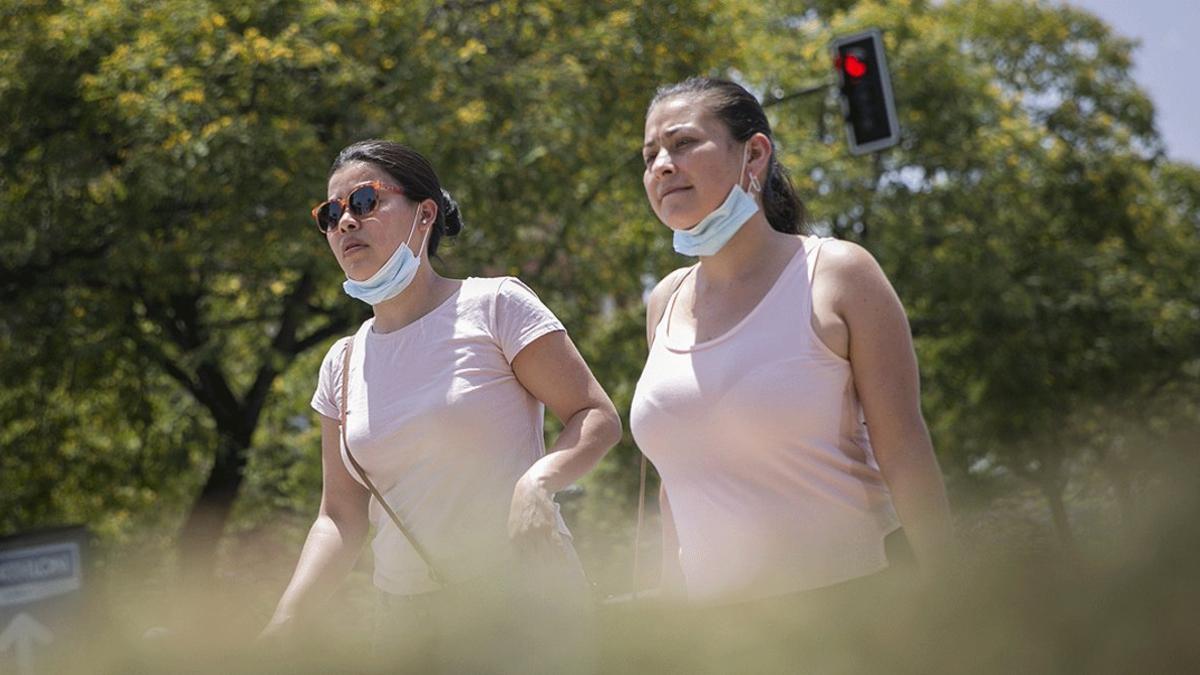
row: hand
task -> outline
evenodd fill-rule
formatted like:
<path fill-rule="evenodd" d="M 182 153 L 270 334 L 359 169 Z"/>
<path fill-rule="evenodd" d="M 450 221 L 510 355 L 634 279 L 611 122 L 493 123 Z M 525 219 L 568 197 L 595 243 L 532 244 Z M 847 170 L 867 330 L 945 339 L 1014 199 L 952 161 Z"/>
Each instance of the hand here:
<path fill-rule="evenodd" d="M 527 556 L 557 557 L 562 555 L 565 543 L 557 526 L 558 512 L 551 493 L 543 486 L 536 476 L 525 474 L 517 483 L 514 489 L 508 523 L 509 535 L 520 554 Z"/>

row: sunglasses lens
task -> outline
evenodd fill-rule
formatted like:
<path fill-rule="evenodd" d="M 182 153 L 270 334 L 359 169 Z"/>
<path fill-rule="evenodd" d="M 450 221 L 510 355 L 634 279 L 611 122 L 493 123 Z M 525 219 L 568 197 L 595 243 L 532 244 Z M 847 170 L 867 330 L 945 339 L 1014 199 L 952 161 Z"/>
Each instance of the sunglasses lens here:
<path fill-rule="evenodd" d="M 317 221 L 318 227 L 322 232 L 326 232 L 331 229 L 336 228 L 338 222 L 343 214 L 341 203 L 330 201 L 321 206 L 317 213 Z"/>
<path fill-rule="evenodd" d="M 378 199 L 378 195 L 376 189 L 372 186 L 366 185 L 358 188 L 349 195 L 348 200 L 350 210 L 357 216 L 364 216 L 372 212 L 376 207 Z"/>

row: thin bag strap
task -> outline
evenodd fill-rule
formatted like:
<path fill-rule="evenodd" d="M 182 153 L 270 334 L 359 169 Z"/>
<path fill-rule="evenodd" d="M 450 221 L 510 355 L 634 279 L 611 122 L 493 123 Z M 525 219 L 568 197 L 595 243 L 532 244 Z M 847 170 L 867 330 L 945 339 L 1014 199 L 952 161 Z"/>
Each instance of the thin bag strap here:
<path fill-rule="evenodd" d="M 632 598 L 636 600 L 638 595 L 638 588 L 641 536 L 644 523 L 644 514 L 648 461 L 644 453 L 639 452 L 640 458 L 639 494 L 633 555 L 632 586 Z M 695 268 L 694 265 L 688 272 L 680 275 L 673 287 L 668 300 L 664 305 L 663 311 L 659 316 L 655 326 L 655 330 L 650 332 L 651 337 L 657 333 L 657 327 L 662 321 L 674 302 L 674 299 L 682 284 Z"/>
<path fill-rule="evenodd" d="M 632 575 L 633 579 L 632 594 L 633 599 L 637 599 L 638 591 L 640 543 L 644 519 L 644 508 L 646 492 L 647 464 L 647 459 L 644 453 L 640 453 L 640 461 L 639 496 L 638 501 L 637 518 L 633 556 L 633 568 Z"/>
<path fill-rule="evenodd" d="M 445 584 L 444 579 L 432 562 L 430 555 L 417 541 L 414 536 L 380 493 L 351 452 L 347 436 L 347 409 L 349 374 L 351 357 L 355 337 L 351 337 L 345 349 L 342 371 L 342 386 L 340 402 L 340 424 L 342 441 L 347 457 L 369 491 L 426 565 L 430 579 L 440 586 Z"/>

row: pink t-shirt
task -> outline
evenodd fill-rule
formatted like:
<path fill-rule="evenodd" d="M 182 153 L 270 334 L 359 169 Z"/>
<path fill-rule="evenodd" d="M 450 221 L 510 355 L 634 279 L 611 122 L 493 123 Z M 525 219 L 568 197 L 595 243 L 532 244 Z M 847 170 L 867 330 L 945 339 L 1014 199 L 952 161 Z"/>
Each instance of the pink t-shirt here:
<path fill-rule="evenodd" d="M 887 565 L 883 540 L 898 524 L 889 493 L 874 457 L 848 361 L 831 351 L 813 331 L 811 281 L 822 241 L 810 237 L 763 299 L 741 322 L 722 335 L 698 344 L 675 333 L 670 322 L 678 292 L 671 297 L 633 398 L 630 421 L 635 441 L 660 472 L 668 495 L 680 546 L 678 554 L 689 599 L 702 604 L 759 598 L 829 585 L 881 570 Z"/>
<path fill-rule="evenodd" d="M 506 530 L 509 507 L 516 480 L 544 454 L 543 405 L 517 381 L 510 363 L 522 349 L 541 336 L 565 328 L 529 288 L 515 278 L 466 278 L 458 291 L 431 312 L 401 329 L 383 335 L 373 331 L 373 319 L 366 321 L 354 336 L 339 340 L 325 356 L 311 407 L 328 418 L 339 419 L 345 341 L 355 339 L 350 366 L 347 435 L 350 448 L 373 482 L 451 584 L 480 576 L 513 556 Z M 369 517 L 375 527 L 375 585 L 389 593 L 412 594 L 436 589 L 421 558 L 373 499 Z M 359 480 L 343 449 L 342 458 L 350 475 Z M 560 530 L 570 536 L 560 518 Z"/>

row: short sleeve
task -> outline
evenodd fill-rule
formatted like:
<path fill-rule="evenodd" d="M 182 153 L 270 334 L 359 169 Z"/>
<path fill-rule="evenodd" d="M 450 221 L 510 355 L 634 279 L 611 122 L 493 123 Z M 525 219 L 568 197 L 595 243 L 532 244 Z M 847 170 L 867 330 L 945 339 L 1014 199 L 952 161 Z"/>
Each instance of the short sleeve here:
<path fill-rule="evenodd" d="M 326 354 L 320 367 L 317 387 L 310 404 L 312 408 L 322 415 L 334 419 L 340 419 L 340 399 L 342 384 L 342 372 L 344 353 L 347 343 L 354 338 L 349 336 L 336 341 Z"/>
<path fill-rule="evenodd" d="M 566 330 L 561 322 L 541 301 L 531 289 L 518 279 L 511 277 L 504 277 L 497 288 L 492 320 L 496 339 L 507 361 L 511 363 L 520 351 L 540 337 L 551 332 Z"/>

